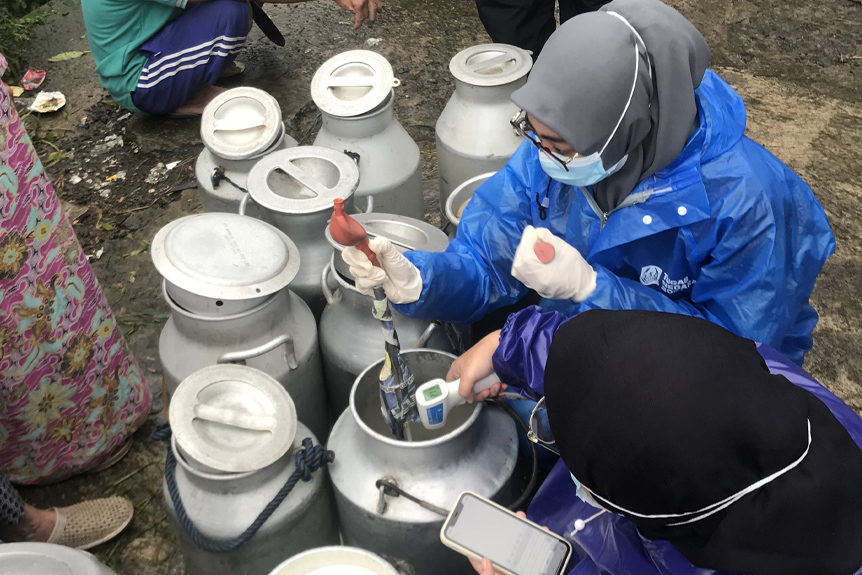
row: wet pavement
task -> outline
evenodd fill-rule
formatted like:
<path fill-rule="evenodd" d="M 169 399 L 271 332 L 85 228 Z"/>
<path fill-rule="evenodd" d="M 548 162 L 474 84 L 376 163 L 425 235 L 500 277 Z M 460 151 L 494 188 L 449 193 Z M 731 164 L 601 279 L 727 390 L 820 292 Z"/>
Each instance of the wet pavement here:
<path fill-rule="evenodd" d="M 154 394 L 153 417 L 137 435 L 132 452 L 112 469 L 52 486 L 23 489 L 27 501 L 39 505 L 64 505 L 89 497 L 125 494 L 135 503 L 136 517 L 123 535 L 93 551 L 120 574 L 183 574 L 173 538 L 166 529 L 160 491 L 163 462 L 162 447 L 147 437 L 160 416 L 161 376 L 157 350 L 159 333 L 168 313 L 147 247 L 157 230 L 169 221 L 201 209 L 196 190 L 175 191 L 193 177 L 192 164 L 201 147 L 197 120 L 169 120 L 125 113 L 106 101 L 89 56 L 51 65 L 44 60 L 60 52 L 87 48 L 78 0 L 54 0 L 49 6 L 56 14 L 33 33 L 29 64 L 49 70 L 45 90 L 63 90 L 69 102 L 64 112 L 42 118 L 31 135 L 44 156 L 52 147 L 38 142 L 45 139 L 72 155 L 48 169 L 58 187 L 87 253 L 103 252 L 93 265 Z M 815 1 L 673 0 L 674 4 L 704 32 L 713 50 L 713 67 L 743 95 L 749 110 L 748 134 L 797 171 L 813 188 L 829 216 L 837 241 L 837 252 L 826 265 L 814 291 L 813 304 L 822 316 L 805 367 L 858 411 L 862 412 L 862 302 L 858 283 L 862 277 L 862 154 L 862 5 L 856 0 Z M 448 71 L 448 60 L 462 48 L 488 41 L 470 0 L 401 0 L 388 2 L 376 25 L 353 31 L 348 14 L 326 0 L 266 7 L 288 40 L 284 49 L 271 44 L 255 29 L 241 58 L 249 66 L 245 75 L 225 86 L 252 85 L 269 91 L 279 100 L 288 129 L 297 139 L 309 129 L 316 113 L 309 91 L 310 78 L 321 63 L 340 51 L 361 48 L 375 50 L 389 59 L 402 85 L 396 91 L 396 116 L 421 148 L 427 220 L 439 225 L 433 127 L 454 86 Z M 123 145 L 95 147 L 122 138 Z M 180 161 L 172 171 L 157 166 Z M 158 177 L 145 181 L 155 168 Z"/>

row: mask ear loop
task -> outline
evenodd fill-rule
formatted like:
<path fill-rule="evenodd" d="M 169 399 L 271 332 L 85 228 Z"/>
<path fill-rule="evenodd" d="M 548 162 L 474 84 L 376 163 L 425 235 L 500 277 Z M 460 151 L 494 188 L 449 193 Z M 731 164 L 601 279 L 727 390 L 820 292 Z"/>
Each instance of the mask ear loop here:
<path fill-rule="evenodd" d="M 586 524 L 595 519 L 603 514 L 609 512 L 603 508 L 602 510 L 585 520 L 581 519 L 577 519 L 574 523 L 573 531 L 570 533 L 570 537 L 574 537 L 578 533 L 586 528 Z"/>
<path fill-rule="evenodd" d="M 645 43 L 635 28 L 622 16 L 616 12 L 608 11 L 607 13 L 617 18 L 621 21 L 633 32 L 637 39 L 637 41 L 634 46 L 636 67 L 635 68 L 634 77 L 628 100 L 621 115 L 618 120 L 611 134 L 597 155 L 601 157 L 603 153 L 612 140 L 627 112 L 631 103 L 634 92 L 637 86 L 637 82 L 639 71 L 640 53 L 638 43 L 642 46 L 646 57 L 649 76 L 652 84 L 652 79 L 651 64 Z"/>

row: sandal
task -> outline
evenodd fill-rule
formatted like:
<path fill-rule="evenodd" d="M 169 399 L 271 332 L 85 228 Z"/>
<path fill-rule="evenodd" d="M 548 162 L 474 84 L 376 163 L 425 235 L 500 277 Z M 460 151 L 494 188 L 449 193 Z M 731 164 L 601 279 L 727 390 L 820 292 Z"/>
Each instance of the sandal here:
<path fill-rule="evenodd" d="M 232 70 L 228 72 L 223 70 L 219 76 L 219 79 L 222 79 L 236 77 L 242 75 L 246 69 L 246 65 L 242 62 L 237 61 L 233 61 L 234 66 Z"/>
<path fill-rule="evenodd" d="M 131 448 L 133 441 L 132 437 L 129 437 L 124 443 L 119 446 L 109 458 L 94 468 L 88 471 L 88 473 L 98 473 L 107 469 L 115 465 L 116 464 L 127 455 Z"/>
<path fill-rule="evenodd" d="M 56 521 L 51 534 L 47 542 L 81 550 L 86 550 L 105 542 L 111 539 L 123 531 L 130 522 L 133 516 L 134 510 L 133 504 L 128 499 L 121 497 L 111 497 L 82 502 L 71 506 L 59 508 L 52 508 L 56 515 Z"/>

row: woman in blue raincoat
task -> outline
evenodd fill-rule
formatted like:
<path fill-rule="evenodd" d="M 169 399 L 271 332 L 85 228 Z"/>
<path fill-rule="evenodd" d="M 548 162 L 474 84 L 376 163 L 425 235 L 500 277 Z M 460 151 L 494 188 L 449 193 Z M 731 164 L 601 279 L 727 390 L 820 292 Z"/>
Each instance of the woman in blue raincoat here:
<path fill-rule="evenodd" d="M 570 572 L 579 575 L 713 575 L 721 572 L 754 575 L 862 575 L 862 418 L 774 348 L 735 336 L 719 326 L 697 318 L 657 312 L 591 310 L 571 319 L 533 307 L 511 315 L 502 331 L 490 335 L 458 360 L 460 370 L 487 376 L 493 368 L 503 381 L 541 400 L 530 424 L 538 440 L 562 455 L 528 508 L 528 518 L 568 538 L 576 549 Z M 493 575 L 491 564 L 473 564 L 482 575 Z M 543 407 L 549 427 L 541 426 Z"/>
<path fill-rule="evenodd" d="M 465 209 L 455 238 L 444 253 L 411 252 L 402 256 L 384 239 L 371 242 L 384 268 L 373 268 L 362 253 L 352 248 L 342 252 L 361 291 L 382 284 L 397 310 L 405 315 L 463 323 L 476 321 L 495 309 L 520 301 L 531 288 L 544 297 L 541 307 L 570 317 L 589 309 L 647 309 L 702 317 L 739 335 L 767 343 L 800 364 L 812 344 L 811 333 L 818 317 L 808 301 L 820 268 L 834 250 L 834 239 L 822 208 L 805 182 L 765 149 L 744 136 L 746 117 L 743 102 L 730 86 L 709 69 L 709 48 L 700 33 L 680 13 L 656 0 L 615 0 L 599 11 L 572 17 L 551 36 L 525 84 L 511 98 L 524 111 L 512 121 L 526 139 L 503 169 L 481 186 Z M 542 264 L 532 250 L 539 240 L 551 243 L 557 252 L 550 264 Z"/>

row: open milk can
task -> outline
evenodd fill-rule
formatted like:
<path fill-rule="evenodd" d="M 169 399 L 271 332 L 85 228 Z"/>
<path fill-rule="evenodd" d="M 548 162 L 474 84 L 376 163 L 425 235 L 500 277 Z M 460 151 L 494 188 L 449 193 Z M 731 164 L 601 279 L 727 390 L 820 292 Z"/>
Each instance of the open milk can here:
<path fill-rule="evenodd" d="M 204 110 L 201 120 L 201 139 L 205 146 L 196 160 L 195 172 L 204 212 L 225 212 L 236 213 L 240 202 L 246 194 L 241 188 L 247 189 L 248 174 L 258 160 L 273 151 L 296 146 L 296 140 L 286 133 L 279 104 L 272 96 L 260 89 L 248 87 L 240 87 L 225 91 L 210 102 Z"/>
<path fill-rule="evenodd" d="M 353 50 L 336 55 L 324 63 L 316 72 L 311 82 L 311 95 L 322 115 L 322 126 L 313 144 L 359 155 L 360 183 L 356 193 L 357 206 L 365 210 L 392 213 L 422 219 L 424 214 L 420 157 L 419 148 L 394 116 L 394 90 L 399 84 L 388 61 L 378 53 L 362 50 Z M 370 197 L 374 201 L 367 205 Z"/>
<path fill-rule="evenodd" d="M 338 455 L 328 470 L 334 486 L 341 532 L 346 544 L 370 550 L 393 562 L 400 570 L 422 575 L 449 575 L 474 573 L 466 559 L 441 543 L 439 534 L 446 515 L 462 491 L 468 490 L 504 504 L 514 500 L 513 474 L 518 454 L 518 441 L 515 423 L 504 411 L 478 403 L 461 405 L 449 413 L 444 428 L 428 431 L 419 424 L 408 424 L 413 441 L 396 441 L 381 413 L 378 382 L 382 360 L 367 368 L 357 379 L 351 393 L 349 410 L 344 412 L 333 427 L 327 447 Z M 456 356 L 435 350 L 409 350 L 401 354 L 418 383 L 445 376 Z M 393 497 L 381 480 L 439 508 L 438 514 L 403 497 Z"/>
<path fill-rule="evenodd" d="M 384 338 L 380 322 L 372 316 L 373 298 L 360 293 L 354 286 L 354 279 L 340 254 L 344 247 L 333 240 L 327 226 L 326 237 L 335 249 L 332 260 L 322 276 L 322 288 L 326 292 L 328 303 L 319 322 L 320 344 L 330 410 L 334 420 L 348 407 L 350 393 L 358 375 L 370 365 L 384 356 Z M 354 219 L 364 227 L 370 238 L 381 236 L 389 239 L 399 251 L 420 250 L 434 252 L 445 251 L 449 239 L 441 230 L 423 221 L 392 214 L 357 214 Z M 452 327 L 429 321 L 405 317 L 392 308 L 393 322 L 403 349 L 424 347 L 454 352 L 450 337 L 456 338 L 460 335 L 454 332 Z M 329 291 L 329 281 L 333 281 L 338 285 L 334 292 Z"/>
<path fill-rule="evenodd" d="M 316 317 L 320 317 L 326 302 L 320 286 L 321 273 L 331 259 L 332 249 L 325 237 L 325 229 L 333 211 L 333 201 L 340 198 L 348 211 L 353 211 L 353 196 L 359 182 L 359 170 L 354 160 L 342 152 L 318 146 L 300 146 L 270 154 L 255 166 L 249 176 L 249 199 L 240 206 L 240 213 L 245 213 L 246 205 L 256 205 L 263 219 L 287 234 L 296 243 L 300 256 L 299 271 L 291 283 L 291 289 L 304 299 Z"/>
<path fill-rule="evenodd" d="M 529 52 L 508 44 L 484 44 L 465 49 L 452 58 L 449 68 L 455 80 L 455 90 L 437 121 L 436 130 L 437 159 L 440 182 L 441 211 L 452 191 L 463 182 L 477 175 L 500 170 L 522 142 L 509 122 L 518 110 L 509 98 L 515 90 L 525 84 L 527 75 L 533 65 Z"/>
<path fill-rule="evenodd" d="M 0 573 L 7 575 L 116 575 L 114 571 L 103 564 L 92 554 L 67 547 L 48 543 L 26 542 L 0 544 Z"/>
<path fill-rule="evenodd" d="M 183 380 L 170 405 L 171 436 L 165 471 L 164 494 L 169 526 L 177 537 L 188 575 L 265 575 L 290 556 L 320 546 L 337 544 L 339 540 L 331 492 L 326 485 L 326 467 L 332 458 L 317 442 L 311 431 L 297 420 L 295 408 L 290 396 L 277 381 L 256 369 L 235 365 L 218 365 L 201 369 Z M 169 435 L 160 429 L 163 440 Z"/>
<path fill-rule="evenodd" d="M 160 335 L 159 354 L 164 374 L 165 400 L 169 399 L 181 381 L 200 368 L 220 363 L 240 362 L 260 370 L 275 378 L 290 392 L 301 418 L 319 438 L 325 439 L 328 431 L 328 413 L 314 317 L 305 302 L 287 288 L 300 267 L 299 253 L 293 242 L 283 233 L 265 222 L 236 214 L 208 213 L 183 217 L 164 226 L 154 238 L 151 251 L 155 267 L 164 278 L 163 292 L 172 312 Z"/>
<path fill-rule="evenodd" d="M 491 177 L 496 173 L 492 172 L 475 176 L 463 182 L 455 188 L 446 200 L 443 206 L 446 223 L 444 229 L 450 238 L 454 238 L 457 233 L 457 229 L 464 211 L 471 199 L 475 191 Z"/>
<path fill-rule="evenodd" d="M 379 556 L 366 550 L 343 546 L 332 546 L 309 550 L 289 559 L 274 569 L 269 575 L 400 575 L 395 568 Z"/>

